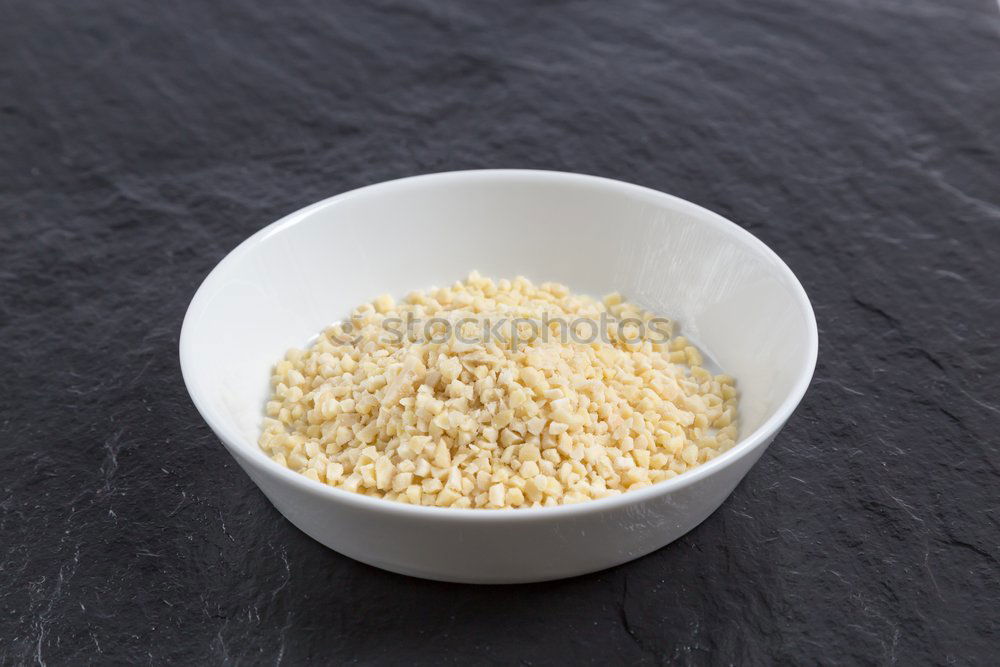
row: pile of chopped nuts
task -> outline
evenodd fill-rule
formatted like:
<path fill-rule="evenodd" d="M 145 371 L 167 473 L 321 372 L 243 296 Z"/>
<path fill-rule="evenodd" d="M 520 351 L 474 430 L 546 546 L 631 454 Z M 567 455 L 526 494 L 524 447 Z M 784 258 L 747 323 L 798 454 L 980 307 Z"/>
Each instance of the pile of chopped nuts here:
<path fill-rule="evenodd" d="M 700 352 L 682 337 L 671 337 L 670 324 L 611 294 L 602 301 L 570 294 L 564 285 L 547 283 L 536 286 L 526 279 L 492 281 L 475 273 L 449 287 L 411 293 L 401 304 L 386 295 L 356 309 L 349 320 L 329 328 L 307 350 L 293 349 L 275 366 L 260 446 L 277 462 L 316 481 L 350 491 L 411 504 L 459 508 L 518 508 L 552 506 L 612 496 L 669 479 L 709 460 L 733 445 L 737 437 L 737 393 L 732 378 L 705 370 Z"/>

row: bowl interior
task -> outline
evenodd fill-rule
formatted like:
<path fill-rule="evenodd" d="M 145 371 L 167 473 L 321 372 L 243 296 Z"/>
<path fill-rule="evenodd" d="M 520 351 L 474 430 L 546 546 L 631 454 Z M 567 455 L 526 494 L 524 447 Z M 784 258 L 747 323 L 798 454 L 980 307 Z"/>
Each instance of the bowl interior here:
<path fill-rule="evenodd" d="M 724 372 L 736 377 L 741 394 L 740 435 L 745 438 L 765 422 L 811 373 L 815 352 L 815 325 L 808 301 L 789 269 L 759 241 L 711 212 L 668 195 L 607 179 L 549 172 L 485 171 L 451 173 L 404 179 L 350 192 L 300 211 L 261 231 L 230 254 L 207 278 L 192 303 L 182 332 L 181 355 L 187 384 L 198 407 L 217 431 L 223 430 L 250 455 L 263 457 L 256 444 L 271 367 L 289 347 L 303 346 L 324 327 L 345 317 L 351 308 L 386 292 L 399 298 L 412 290 L 453 283 L 474 269 L 494 279 L 524 275 L 533 280 L 565 282 L 573 291 L 598 297 L 617 290 L 629 300 L 675 320 L 681 332 L 696 342 Z"/>

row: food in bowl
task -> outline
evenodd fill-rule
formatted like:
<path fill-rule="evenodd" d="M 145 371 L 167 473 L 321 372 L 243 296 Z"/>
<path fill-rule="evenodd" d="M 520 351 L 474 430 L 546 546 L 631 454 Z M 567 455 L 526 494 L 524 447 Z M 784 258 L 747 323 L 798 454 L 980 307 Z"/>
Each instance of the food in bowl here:
<path fill-rule="evenodd" d="M 474 272 L 466 280 L 444 288 L 413 292 L 398 304 L 387 294 L 355 309 L 348 320 L 324 330 L 307 350 L 291 349 L 275 367 L 259 445 L 273 460 L 323 484 L 403 503 L 444 507 L 496 509 L 552 506 L 617 495 L 675 477 L 731 448 L 737 438 L 737 393 L 733 378 L 707 370 L 700 351 L 683 337 L 673 335 L 673 324 L 611 294 L 600 301 L 571 293 L 566 286 L 549 282 L 536 286 L 523 277 L 495 282 Z"/>
<path fill-rule="evenodd" d="M 419 176 L 365 187 L 298 210 L 258 232 L 220 262 L 193 297 L 180 334 L 180 363 L 193 403 L 234 460 L 282 516 L 315 540 L 343 555 L 385 570 L 436 580 L 483 584 L 536 582 L 574 576 L 625 563 L 667 545 L 702 523 L 718 508 L 765 453 L 806 393 L 817 359 L 817 327 L 808 297 L 792 272 L 770 249 L 736 224 L 690 202 L 634 185 L 592 176 L 524 170 L 491 170 Z M 304 346 L 311 337 L 382 291 L 400 298 L 409 291 L 463 276 L 477 266 L 497 278 L 523 272 L 538 280 L 557 279 L 577 292 L 598 296 L 617 290 L 653 312 L 672 315 L 681 325 L 677 331 L 704 346 L 706 369 L 735 376 L 739 392 L 739 439 L 728 451 L 670 480 L 608 498 L 556 507 L 479 511 L 413 505 L 350 492 L 311 480 L 272 461 L 258 445 L 263 408 L 271 393 L 266 372 L 290 346 Z"/>

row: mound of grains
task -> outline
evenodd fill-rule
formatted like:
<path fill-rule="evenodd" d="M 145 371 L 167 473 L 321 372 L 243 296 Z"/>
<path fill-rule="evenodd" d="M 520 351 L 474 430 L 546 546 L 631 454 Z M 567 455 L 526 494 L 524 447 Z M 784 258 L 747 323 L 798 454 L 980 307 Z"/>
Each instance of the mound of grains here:
<path fill-rule="evenodd" d="M 473 272 L 467 280 L 444 288 L 412 293 L 399 305 L 386 295 L 356 309 L 348 321 L 328 328 L 308 350 L 293 349 L 274 367 L 273 390 L 259 445 L 278 463 L 317 481 L 354 492 L 407 503 L 459 508 L 513 508 L 553 506 L 615 495 L 674 477 L 710 459 L 733 445 L 737 435 L 737 397 L 733 379 L 703 369 L 701 354 L 682 337 L 671 337 L 670 325 L 611 294 L 601 302 L 570 294 L 565 286 L 548 283 L 535 286 L 524 278 L 494 282 Z M 602 336 L 588 338 L 603 321 Z M 570 326 L 578 337 L 565 335 Z"/>

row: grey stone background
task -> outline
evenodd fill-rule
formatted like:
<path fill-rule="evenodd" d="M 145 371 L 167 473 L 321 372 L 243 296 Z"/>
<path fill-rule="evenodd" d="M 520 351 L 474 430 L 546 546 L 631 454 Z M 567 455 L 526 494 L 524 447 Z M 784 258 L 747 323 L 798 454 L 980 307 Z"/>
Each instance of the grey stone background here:
<path fill-rule="evenodd" d="M 213 1 L 169 2 L 0 0 L 0 504 L 0 664 L 510 663 L 851 664 L 995 663 L 1000 643 L 1000 441 L 1000 275 L 1000 8 L 989 0 L 786 0 L 685 2 Z M 727 215 L 773 247 L 799 276 L 814 302 L 822 342 L 815 382 L 787 428 L 723 507 L 687 537 L 634 563 L 571 580 L 529 586 L 480 588 L 409 579 L 360 565 L 311 542 L 276 513 L 201 422 L 182 385 L 176 351 L 181 317 L 201 278 L 241 239 L 287 212 L 349 188 L 417 173 L 481 167 L 533 167 L 599 174 L 665 190 Z"/>

